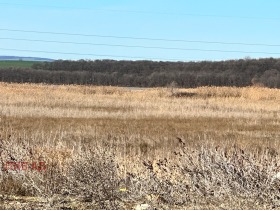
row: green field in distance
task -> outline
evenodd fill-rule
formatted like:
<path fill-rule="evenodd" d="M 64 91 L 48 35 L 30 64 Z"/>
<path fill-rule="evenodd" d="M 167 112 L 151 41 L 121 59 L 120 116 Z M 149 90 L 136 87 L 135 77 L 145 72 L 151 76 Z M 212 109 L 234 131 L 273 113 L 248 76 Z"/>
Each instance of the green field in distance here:
<path fill-rule="evenodd" d="M 40 61 L 19 61 L 21 60 L 16 61 L 12 61 L 6 60 L 8 61 L 0 61 L 0 68 L 14 67 L 18 67 L 27 68 L 32 67 L 33 64 L 38 62 Z"/>

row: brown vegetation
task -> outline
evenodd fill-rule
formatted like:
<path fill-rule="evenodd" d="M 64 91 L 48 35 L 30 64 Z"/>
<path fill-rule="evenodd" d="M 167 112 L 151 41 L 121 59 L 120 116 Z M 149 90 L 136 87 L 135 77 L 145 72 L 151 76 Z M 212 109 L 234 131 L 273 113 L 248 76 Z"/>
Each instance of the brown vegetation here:
<path fill-rule="evenodd" d="M 5 208 L 30 208 L 43 209 L 47 208 L 76 209 L 132 209 L 141 204 L 148 204 L 150 208 L 170 209 L 268 209 L 280 207 L 279 189 L 280 181 L 276 175 L 279 171 L 280 109 L 280 90 L 260 87 L 233 88 L 227 87 L 204 87 L 193 89 L 161 88 L 155 89 L 135 90 L 113 87 L 67 86 L 0 83 L 0 151 L 1 168 L 8 161 L 47 161 L 47 171 L 2 171 L 0 183 L 0 204 Z"/>

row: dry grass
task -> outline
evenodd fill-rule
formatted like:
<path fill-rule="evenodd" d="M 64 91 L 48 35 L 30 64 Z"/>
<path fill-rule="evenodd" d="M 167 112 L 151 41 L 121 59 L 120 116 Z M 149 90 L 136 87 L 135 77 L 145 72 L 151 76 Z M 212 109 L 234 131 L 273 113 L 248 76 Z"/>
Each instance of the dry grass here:
<path fill-rule="evenodd" d="M 28 197 L 20 197 L 22 206 L 41 208 L 97 209 L 130 209 L 143 202 L 160 209 L 266 209 L 279 207 L 279 181 L 272 178 L 279 171 L 280 107 L 280 90 L 260 87 L 233 88 L 225 87 L 204 87 L 193 89 L 176 89 L 171 91 L 167 88 L 136 90 L 114 87 L 66 86 L 0 83 L 0 151 L 2 164 L 12 158 L 18 161 L 32 161 L 45 160 L 49 168 L 44 174 L 31 171 L 23 172 L 2 172 L 0 190 L 11 197 L 0 197 L 0 201 L 6 208 L 20 198 L 12 196 L 35 196 L 28 202 L 24 202 Z M 127 191 L 119 191 L 124 187 Z"/>

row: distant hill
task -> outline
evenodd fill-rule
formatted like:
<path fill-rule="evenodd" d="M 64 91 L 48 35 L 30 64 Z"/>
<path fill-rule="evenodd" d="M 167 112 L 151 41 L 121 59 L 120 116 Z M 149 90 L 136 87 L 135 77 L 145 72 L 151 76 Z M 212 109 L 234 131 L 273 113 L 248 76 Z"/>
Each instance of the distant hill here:
<path fill-rule="evenodd" d="M 55 60 L 47 58 L 32 57 L 28 57 L 12 56 L 0 56 L 0 61 L 20 61 L 18 60 L 23 61 L 42 61 L 51 62 Z"/>

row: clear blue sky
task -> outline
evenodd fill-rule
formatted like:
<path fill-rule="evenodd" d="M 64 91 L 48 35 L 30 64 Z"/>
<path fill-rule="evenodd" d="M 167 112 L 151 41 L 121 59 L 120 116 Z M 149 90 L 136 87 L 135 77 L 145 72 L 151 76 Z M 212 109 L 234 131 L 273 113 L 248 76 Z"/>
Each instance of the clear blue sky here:
<path fill-rule="evenodd" d="M 110 0 L 27 0 L 0 0 L 1 11 L 0 16 L 0 29 L 40 31 L 111 36 L 142 37 L 157 39 L 216 42 L 258 44 L 280 45 L 280 16 L 279 12 L 280 4 L 279 0 L 196 0 L 120 0 L 116 1 Z M 59 59 L 123 59 L 115 56 L 122 56 L 133 57 L 132 60 L 143 58 L 158 58 L 158 60 L 167 60 L 172 59 L 184 61 L 196 60 L 220 60 L 244 58 L 248 56 L 252 58 L 269 57 L 280 57 L 280 46 L 231 45 L 194 42 L 179 42 L 132 39 L 121 39 L 90 36 L 89 37 L 16 32 L 0 30 L 0 55 L 32 56 Z M 246 53 L 236 52 L 232 53 L 226 52 L 165 49 L 136 48 L 55 43 L 46 43 L 30 41 L 8 40 L 2 38 L 40 40 L 115 45 L 119 45 L 172 48 L 230 51 L 245 51 Z M 12 50 L 8 51 L 2 48 L 24 50 L 73 53 L 90 55 L 73 55 L 37 52 L 21 52 Z M 251 53 L 253 52 L 268 52 L 277 54 Z M 94 55 L 109 55 L 101 57 Z M 129 60 L 131 58 L 123 58 Z"/>

